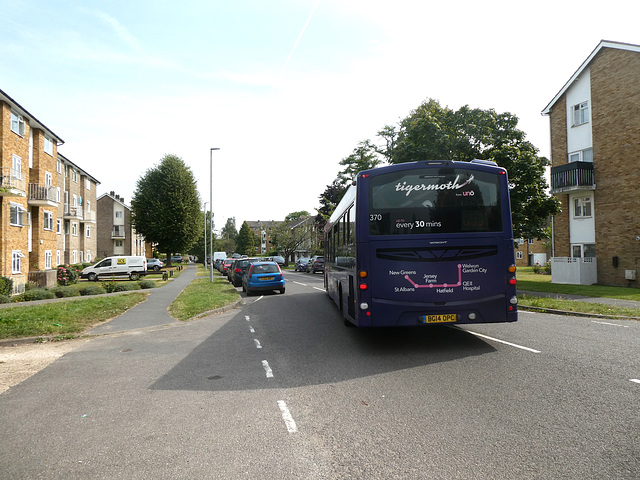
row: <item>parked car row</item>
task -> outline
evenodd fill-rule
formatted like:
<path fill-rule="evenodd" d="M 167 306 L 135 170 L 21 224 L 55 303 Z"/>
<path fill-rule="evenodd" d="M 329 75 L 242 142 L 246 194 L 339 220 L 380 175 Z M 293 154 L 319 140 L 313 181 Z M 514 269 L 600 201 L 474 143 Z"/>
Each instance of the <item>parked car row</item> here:
<path fill-rule="evenodd" d="M 285 281 L 279 265 L 276 261 L 267 261 L 263 258 L 257 257 L 243 257 L 239 258 L 226 259 L 220 263 L 220 267 L 215 266 L 228 278 L 226 279 L 236 287 L 242 286 L 244 292 L 250 295 L 257 291 L 261 291 L 278 290 L 281 294 L 285 293 Z"/>
<path fill-rule="evenodd" d="M 315 273 L 319 271 L 324 272 L 324 256 L 314 256 L 310 258 L 308 257 L 303 257 L 298 260 L 295 265 L 294 270 L 300 272 Z"/>

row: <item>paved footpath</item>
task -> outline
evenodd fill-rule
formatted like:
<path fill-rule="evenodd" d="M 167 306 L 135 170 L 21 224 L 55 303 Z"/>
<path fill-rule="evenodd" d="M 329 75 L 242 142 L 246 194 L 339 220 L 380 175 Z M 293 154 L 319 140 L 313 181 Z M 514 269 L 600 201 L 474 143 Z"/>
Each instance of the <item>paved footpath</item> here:
<path fill-rule="evenodd" d="M 168 308 L 184 288 L 196 278 L 196 265 L 188 264 L 179 276 L 175 277 L 167 284 L 159 288 L 150 289 L 147 300 L 137 305 L 121 315 L 105 323 L 99 325 L 85 332 L 86 334 L 97 335 L 162 325 L 179 321 L 169 315 Z"/>

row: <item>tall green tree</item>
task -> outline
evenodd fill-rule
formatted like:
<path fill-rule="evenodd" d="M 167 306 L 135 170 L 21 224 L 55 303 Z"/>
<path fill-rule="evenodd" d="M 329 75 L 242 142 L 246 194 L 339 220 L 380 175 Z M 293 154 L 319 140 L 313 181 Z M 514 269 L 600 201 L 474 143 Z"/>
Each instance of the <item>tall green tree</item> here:
<path fill-rule="evenodd" d="M 235 242 L 238 232 L 236 228 L 236 221 L 235 217 L 231 217 L 227 219 L 227 220 L 223 228 L 222 228 L 220 236 L 224 239 L 230 240 Z"/>
<path fill-rule="evenodd" d="M 156 243 L 159 251 L 166 253 L 170 263 L 171 254 L 186 252 L 198 239 L 204 222 L 200 208 L 201 203 L 193 173 L 180 157 L 167 153 L 157 166 L 147 170 L 143 176 L 138 179 L 131 203 L 132 215 L 132 222 L 137 232 L 143 235 L 148 242 Z"/>
<path fill-rule="evenodd" d="M 299 247 L 308 242 L 311 238 L 311 232 L 314 230 L 305 226 L 303 221 L 299 218 L 289 222 L 285 221 L 276 227 L 273 237 L 274 245 L 278 253 L 285 258 L 285 266 L 287 266 L 291 257 Z M 287 218 L 292 215 L 291 213 Z"/>
<path fill-rule="evenodd" d="M 299 219 L 303 217 L 306 217 L 310 215 L 309 212 L 305 211 L 296 211 L 298 212 L 293 212 L 288 214 L 285 218 L 285 223 L 288 223 Z"/>
<path fill-rule="evenodd" d="M 339 164 L 345 167 L 338 175 L 337 179 L 340 184 L 347 187 L 355 181 L 358 172 L 375 168 L 382 163 L 382 159 L 375 146 L 368 139 L 360 142 L 350 155 L 342 159 Z"/>
<path fill-rule="evenodd" d="M 317 210 L 318 214 L 315 218 L 321 232 L 321 230 L 328 220 L 347 190 L 347 186 L 343 185 L 337 178 L 334 182 L 326 187 L 324 192 L 319 196 L 320 206 Z"/>
<path fill-rule="evenodd" d="M 255 251 L 255 236 L 248 225 L 246 221 L 244 221 L 236 238 L 236 245 L 235 252 L 244 255 L 253 255 Z"/>
<path fill-rule="evenodd" d="M 498 113 L 494 110 L 473 109 L 466 105 L 455 111 L 441 105 L 435 100 L 431 99 L 421 104 L 396 126 L 386 126 L 377 134 L 386 142 L 386 148 L 378 150 L 393 164 L 424 160 L 450 160 L 469 161 L 475 158 L 494 161 L 507 170 L 509 176 L 512 217 L 515 237 L 543 238 L 548 218 L 559 212 L 559 202 L 547 193 L 547 184 L 544 176 L 546 167 L 550 164 L 548 159 L 538 154 L 539 150 L 525 138 L 525 133 L 517 128 L 518 118 L 509 112 Z"/>

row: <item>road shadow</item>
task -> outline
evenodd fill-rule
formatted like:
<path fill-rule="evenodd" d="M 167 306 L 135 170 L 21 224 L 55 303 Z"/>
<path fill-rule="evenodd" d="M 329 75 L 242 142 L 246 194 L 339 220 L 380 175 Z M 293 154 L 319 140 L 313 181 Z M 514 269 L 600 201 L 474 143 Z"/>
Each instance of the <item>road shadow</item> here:
<path fill-rule="evenodd" d="M 340 313 L 327 295 L 316 293 L 288 295 L 267 295 L 259 299 L 260 305 L 249 303 L 221 328 L 195 348 L 192 352 L 150 387 L 157 390 L 232 391 L 271 388 L 291 388 L 332 383 L 487 354 L 496 351 L 489 344 L 461 329 L 438 325 L 410 328 L 361 329 L 345 327 Z M 263 366 L 265 359 L 274 373 L 273 378 L 267 378 Z M 265 308 L 265 303 L 272 304 L 274 308 Z M 286 316 L 281 312 L 296 312 Z"/>

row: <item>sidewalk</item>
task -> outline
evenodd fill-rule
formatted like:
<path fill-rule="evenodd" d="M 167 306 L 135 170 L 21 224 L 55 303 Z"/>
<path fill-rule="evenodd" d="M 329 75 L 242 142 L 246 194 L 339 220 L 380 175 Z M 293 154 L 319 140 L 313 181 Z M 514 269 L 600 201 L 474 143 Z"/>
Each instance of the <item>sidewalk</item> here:
<path fill-rule="evenodd" d="M 196 277 L 196 268 L 194 264 L 188 264 L 180 275 L 162 287 L 148 290 L 150 292 L 147 300 L 139 304 L 117 317 L 85 332 L 90 335 L 98 335 L 167 324 L 179 321 L 169 315 L 168 308 L 184 288 L 190 284 Z"/>

